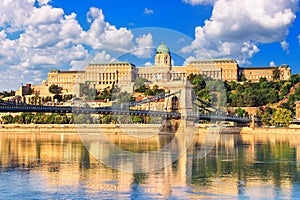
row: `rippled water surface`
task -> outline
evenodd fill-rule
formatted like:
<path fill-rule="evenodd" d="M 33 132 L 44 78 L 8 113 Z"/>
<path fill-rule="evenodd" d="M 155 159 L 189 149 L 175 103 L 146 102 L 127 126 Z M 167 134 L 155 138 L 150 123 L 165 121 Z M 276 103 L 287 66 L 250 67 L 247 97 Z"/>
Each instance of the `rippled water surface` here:
<path fill-rule="evenodd" d="M 207 142 L 207 136 L 197 136 L 191 146 L 177 159 L 169 164 L 171 153 L 156 162 L 166 162 L 166 167 L 152 171 L 135 173 L 119 171 L 111 168 L 97 160 L 97 156 L 108 157 L 114 154 L 107 148 L 105 143 L 90 139 L 88 146 L 83 144 L 78 136 L 74 135 L 50 134 L 36 134 L 32 133 L 22 134 L 2 133 L 0 137 L 0 189 L 0 199 L 156 199 L 160 198 L 179 199 L 300 199 L 299 169 L 300 149 L 300 135 L 273 135 L 257 136 L 247 135 L 243 136 L 237 135 L 221 135 L 211 142 Z M 149 140 L 129 139 L 120 135 L 109 138 L 112 143 L 129 152 L 147 154 L 166 145 L 167 141 L 175 138 L 159 137 Z M 146 155 L 138 162 L 132 163 L 131 167 L 135 165 L 154 165 L 156 160 L 148 160 Z M 118 156 L 118 164 L 131 162 Z M 100 151 L 95 155 L 88 154 L 92 149 Z M 179 147 L 183 143 L 178 137 L 176 143 Z"/>

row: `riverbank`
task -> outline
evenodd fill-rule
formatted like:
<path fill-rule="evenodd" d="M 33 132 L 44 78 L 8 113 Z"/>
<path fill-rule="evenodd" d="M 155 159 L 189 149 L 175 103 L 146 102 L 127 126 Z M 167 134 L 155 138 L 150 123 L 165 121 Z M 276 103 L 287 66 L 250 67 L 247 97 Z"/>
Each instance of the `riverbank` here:
<path fill-rule="evenodd" d="M 92 134 L 96 134 L 102 131 L 106 133 L 115 135 L 124 133 L 129 134 L 138 135 L 142 134 L 146 135 L 148 134 L 152 134 L 160 129 L 161 125 L 159 124 L 120 124 L 122 125 L 114 124 L 8 124 L 0 126 L 0 133 L 37 133 L 70 134 L 87 133 Z M 197 134 L 204 134 L 212 131 L 214 132 L 219 131 L 223 134 L 300 134 L 300 128 L 263 128 L 235 127 L 223 127 L 219 129 L 217 128 L 204 128 L 197 124 L 196 126 L 197 130 Z"/>
<path fill-rule="evenodd" d="M 120 125 L 116 124 L 28 124 L 8 124 L 0 126 L 0 133 L 11 133 L 9 132 L 18 133 L 38 133 L 67 134 L 97 134 L 101 131 L 110 134 L 122 134 L 122 132 L 130 133 L 131 134 L 135 134 L 142 133 L 146 135 L 148 134 L 152 134 L 155 130 L 159 130 L 161 124 L 139 124 L 138 126 L 135 124 L 124 124 Z"/>
<path fill-rule="evenodd" d="M 300 134 L 300 129 L 298 128 L 259 128 L 261 127 L 255 128 L 243 127 L 240 133 L 243 134 Z"/>

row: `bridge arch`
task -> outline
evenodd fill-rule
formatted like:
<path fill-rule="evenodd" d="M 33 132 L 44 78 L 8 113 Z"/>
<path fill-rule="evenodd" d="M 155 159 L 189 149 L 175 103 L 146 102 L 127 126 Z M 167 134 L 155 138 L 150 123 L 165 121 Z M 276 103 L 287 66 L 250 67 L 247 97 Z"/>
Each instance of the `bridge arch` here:
<path fill-rule="evenodd" d="M 177 96 L 173 96 L 171 99 L 171 112 L 178 112 L 179 108 L 179 100 Z"/>

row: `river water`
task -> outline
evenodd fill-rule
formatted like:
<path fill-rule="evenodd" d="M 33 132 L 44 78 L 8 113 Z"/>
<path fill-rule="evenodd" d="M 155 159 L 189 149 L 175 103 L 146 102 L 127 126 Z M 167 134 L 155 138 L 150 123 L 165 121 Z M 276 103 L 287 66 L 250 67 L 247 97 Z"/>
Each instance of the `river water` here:
<path fill-rule="evenodd" d="M 234 135 L 229 134 L 216 136 L 209 143 L 206 136 L 196 136 L 191 144 L 174 159 L 170 159 L 170 154 L 166 154 L 156 160 L 151 160 L 148 154 L 166 145 L 171 138 L 156 137 L 149 140 L 135 140 L 120 136 L 109 137 L 109 141 L 121 149 L 140 155 L 139 160 L 132 161 L 130 157 L 119 157 L 119 152 L 110 149 L 106 143 L 95 141 L 90 137 L 88 147 L 77 135 L 37 133 L 1 133 L 0 138 L 0 199 L 158 199 L 162 198 L 171 199 L 300 199 L 300 135 Z M 122 163 L 129 166 L 126 170 L 100 159 L 117 155 L 116 162 L 119 167 Z M 148 170 L 133 171 L 135 164 Z M 177 138 L 176 145 L 181 145 L 181 138 Z M 157 169 L 148 167 L 156 164 Z M 158 165 L 162 162 L 166 165 Z"/>

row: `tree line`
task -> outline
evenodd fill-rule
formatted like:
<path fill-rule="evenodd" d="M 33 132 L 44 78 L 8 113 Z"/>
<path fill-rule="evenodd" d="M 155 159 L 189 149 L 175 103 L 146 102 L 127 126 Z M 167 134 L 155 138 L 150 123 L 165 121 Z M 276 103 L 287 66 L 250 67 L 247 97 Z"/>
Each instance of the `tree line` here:
<path fill-rule="evenodd" d="M 65 114 L 60 114 L 54 113 L 50 114 L 40 113 L 22 113 L 19 115 L 14 115 L 9 114 L 1 117 L 1 123 L 4 124 L 32 124 L 30 123 L 39 124 L 67 124 L 75 122 L 72 116 L 68 116 Z"/>
<path fill-rule="evenodd" d="M 54 113 L 50 114 L 40 113 L 22 113 L 19 115 L 14 115 L 9 114 L 1 117 L 1 123 L 4 124 L 121 124 L 126 123 L 124 124 L 133 123 L 158 123 L 162 121 L 161 117 L 145 116 L 131 116 L 123 115 L 117 116 L 119 115 L 105 114 L 98 115 L 86 114 L 70 114 L 72 115 Z"/>
<path fill-rule="evenodd" d="M 292 75 L 289 80 L 278 80 L 277 75 L 273 81 L 270 81 L 265 78 L 260 78 L 259 82 L 254 82 L 248 81 L 242 82 L 213 80 L 209 77 L 191 74 L 187 78 L 193 86 L 196 97 L 212 104 L 217 104 L 221 107 L 256 107 L 258 108 L 256 116 L 260 118 L 264 125 L 284 126 L 288 126 L 292 120 L 295 113 L 295 102 L 300 101 L 300 87 L 296 87 L 300 84 L 300 75 Z M 233 113 L 241 117 L 249 115 L 243 108 L 239 108 Z M 282 99 L 286 99 L 285 103 L 278 104 Z M 295 92 L 289 94 L 292 88 Z"/>
<path fill-rule="evenodd" d="M 295 88 L 295 87 L 300 81 L 300 75 L 292 75 L 289 80 L 269 81 L 265 78 L 260 78 L 259 82 L 254 82 L 248 81 L 239 83 L 235 81 L 228 82 L 230 81 L 213 80 L 209 77 L 205 77 L 201 75 L 197 75 L 191 74 L 187 78 L 191 83 L 196 96 L 209 103 L 213 103 L 214 99 L 214 93 L 218 92 L 222 95 L 226 94 L 225 98 L 226 100 L 226 106 L 231 107 L 255 107 L 274 104 L 287 97 L 290 91 L 294 87 L 296 91 L 288 97 L 287 103 L 283 104 L 281 108 L 287 108 L 293 112 L 295 102 L 300 100 L 300 87 Z"/>

